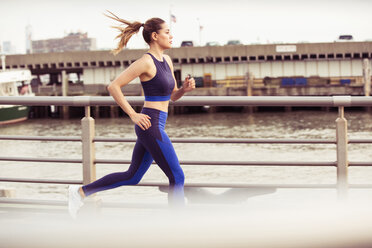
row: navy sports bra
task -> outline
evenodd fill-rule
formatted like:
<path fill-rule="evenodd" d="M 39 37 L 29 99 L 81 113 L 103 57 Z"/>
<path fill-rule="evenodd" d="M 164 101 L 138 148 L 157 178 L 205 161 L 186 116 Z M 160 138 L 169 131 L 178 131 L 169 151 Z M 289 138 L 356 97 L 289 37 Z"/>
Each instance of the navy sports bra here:
<path fill-rule="evenodd" d="M 163 62 L 159 61 L 151 54 L 147 53 L 151 56 L 153 60 L 156 67 L 156 75 L 151 79 L 147 81 L 141 82 L 144 92 L 145 97 L 145 101 L 168 101 L 175 86 L 175 81 L 172 74 L 171 70 L 164 57 Z"/>

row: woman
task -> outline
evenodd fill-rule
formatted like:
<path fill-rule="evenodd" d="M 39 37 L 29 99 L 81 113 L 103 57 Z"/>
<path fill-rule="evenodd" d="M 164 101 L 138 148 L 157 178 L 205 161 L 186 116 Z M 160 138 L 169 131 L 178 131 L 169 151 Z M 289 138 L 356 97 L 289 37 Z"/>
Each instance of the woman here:
<path fill-rule="evenodd" d="M 169 56 L 164 54 L 164 51 L 171 48 L 173 38 L 167 25 L 161 18 L 152 18 L 145 23 L 135 22 L 131 23 L 118 17 L 110 12 L 111 18 L 128 26 L 124 27 L 115 27 L 122 32 L 116 37 L 121 39 L 118 46 L 112 53 L 118 54 L 126 45 L 131 36 L 143 26 L 143 37 L 150 48 L 146 54 L 132 64 L 125 70 L 108 86 L 108 90 L 117 103 L 130 118 L 134 122 L 137 141 L 134 148 L 130 167 L 127 171 L 109 174 L 98 180 L 85 186 L 71 185 L 69 189 L 69 212 L 74 218 L 78 210 L 83 204 L 83 199 L 88 196 L 97 192 L 118 187 L 124 185 L 133 185 L 138 183 L 154 160 L 168 177 L 170 186 L 168 198 L 170 204 L 184 204 L 183 186 L 184 182 L 184 175 L 173 146 L 164 130 L 168 110 L 169 100 L 176 101 L 186 93 L 196 88 L 194 78 L 186 78 L 181 88 L 178 88 L 173 72 L 173 65 Z M 140 114 L 135 112 L 123 95 L 121 88 L 139 76 L 144 91 L 145 99 L 144 106 Z"/>

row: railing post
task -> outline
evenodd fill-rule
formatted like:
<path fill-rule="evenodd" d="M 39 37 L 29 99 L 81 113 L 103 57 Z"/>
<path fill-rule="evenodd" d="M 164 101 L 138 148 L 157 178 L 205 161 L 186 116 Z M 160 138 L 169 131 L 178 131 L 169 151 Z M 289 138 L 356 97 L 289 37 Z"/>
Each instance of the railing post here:
<path fill-rule="evenodd" d="M 68 94 L 68 76 L 65 70 L 64 69 L 61 73 L 62 81 L 62 96 L 67 96 Z M 62 118 L 64 119 L 68 119 L 69 117 L 69 106 L 62 106 Z"/>
<path fill-rule="evenodd" d="M 338 106 L 339 115 L 336 121 L 336 128 L 337 150 L 337 192 L 339 200 L 346 200 L 348 193 L 348 156 L 347 151 L 348 153 L 347 147 L 348 143 L 347 130 L 347 121 L 344 117 L 344 106 Z"/>
<path fill-rule="evenodd" d="M 82 126 L 82 150 L 83 172 L 83 184 L 85 185 L 90 183 L 96 180 L 96 176 L 95 155 L 95 146 L 93 141 L 95 134 L 95 124 L 94 120 L 90 115 L 90 106 L 85 106 L 85 117 L 81 120 Z"/>

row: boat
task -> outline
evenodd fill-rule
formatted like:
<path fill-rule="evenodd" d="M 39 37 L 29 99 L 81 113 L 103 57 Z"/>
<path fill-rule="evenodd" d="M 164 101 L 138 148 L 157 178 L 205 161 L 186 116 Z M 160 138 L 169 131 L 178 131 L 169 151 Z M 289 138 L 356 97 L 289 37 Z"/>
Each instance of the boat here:
<path fill-rule="evenodd" d="M 32 91 L 31 85 L 32 75 L 30 70 L 26 69 L 11 69 L 5 70 L 3 69 L 0 73 L 0 96 L 36 96 Z M 14 123 L 26 120 L 28 119 L 30 108 L 29 106 L 15 105 L 0 105 L 0 125 Z"/>

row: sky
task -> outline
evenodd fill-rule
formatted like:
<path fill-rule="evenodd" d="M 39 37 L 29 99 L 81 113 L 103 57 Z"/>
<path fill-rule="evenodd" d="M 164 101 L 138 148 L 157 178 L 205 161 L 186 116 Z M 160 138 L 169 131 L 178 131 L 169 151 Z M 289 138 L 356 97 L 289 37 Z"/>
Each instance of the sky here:
<path fill-rule="evenodd" d="M 10 41 L 15 47 L 17 53 L 25 53 L 25 29 L 28 24 L 32 26 L 32 39 L 37 40 L 53 38 L 61 38 L 71 32 L 87 32 L 90 38 L 96 38 L 97 49 L 113 49 L 119 41 L 114 38 L 119 32 L 109 26 L 118 24 L 102 14 L 108 9 L 123 19 L 143 22 L 153 17 L 160 17 L 170 24 L 170 12 L 176 17 L 176 22 L 171 24 L 171 31 L 173 35 L 173 46 L 178 48 L 183 40 L 192 40 L 197 45 L 203 45 L 207 42 L 215 41 L 222 45 L 229 40 L 239 40 L 244 44 L 252 44 L 312 42 L 334 42 L 340 34 L 351 34 L 356 41 L 372 40 L 372 0 L 212 0 L 88 0 L 0 0 L 1 13 L 0 20 L 0 44 L 5 41 Z M 147 48 L 140 31 L 128 43 L 129 49 Z"/>

